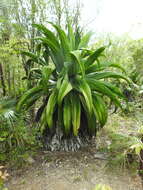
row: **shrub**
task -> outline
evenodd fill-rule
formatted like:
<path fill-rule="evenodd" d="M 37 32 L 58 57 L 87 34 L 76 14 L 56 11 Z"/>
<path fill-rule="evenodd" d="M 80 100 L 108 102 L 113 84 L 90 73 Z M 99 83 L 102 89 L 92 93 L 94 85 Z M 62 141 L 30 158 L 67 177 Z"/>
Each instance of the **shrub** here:
<path fill-rule="evenodd" d="M 0 161 L 4 162 L 7 161 L 11 161 L 12 164 L 17 164 L 21 165 L 20 160 L 22 161 L 22 157 L 26 152 L 31 151 L 36 147 L 35 134 L 35 129 L 25 126 L 28 124 L 25 120 L 25 116 L 18 115 L 15 110 L 16 100 L 14 99 L 1 99 L 0 104 L 0 132 Z"/>
<path fill-rule="evenodd" d="M 64 138 L 70 135 L 77 136 L 81 133 L 83 137 L 85 130 L 88 135 L 96 135 L 97 130 L 104 126 L 107 120 L 108 113 L 107 109 L 105 96 L 112 100 L 115 105 L 121 107 L 120 98 L 124 99 L 123 95 L 119 88 L 118 88 L 110 82 L 105 81 L 106 78 L 123 79 L 129 81 L 124 75 L 106 70 L 109 67 L 114 67 L 122 69 L 119 65 L 105 62 L 99 62 L 99 59 L 103 54 L 105 47 L 101 47 L 95 50 L 89 49 L 87 47 L 91 34 L 92 33 L 88 33 L 82 37 L 78 30 L 75 34 L 69 25 L 67 34 L 58 26 L 50 23 L 57 33 L 57 35 L 53 32 L 42 25 L 35 24 L 34 26 L 42 33 L 42 37 L 36 38 L 39 42 L 37 50 L 35 54 L 28 52 L 24 52 L 22 53 L 30 57 L 28 63 L 34 62 L 37 64 L 37 68 L 33 68 L 30 73 L 37 85 L 28 91 L 23 95 L 18 103 L 17 108 L 18 112 L 22 108 L 27 109 L 43 96 L 43 104 L 39 109 L 37 113 L 37 122 L 40 118 L 41 124 L 41 130 L 43 131 L 47 128 L 48 132 L 59 128 L 62 130 Z"/>

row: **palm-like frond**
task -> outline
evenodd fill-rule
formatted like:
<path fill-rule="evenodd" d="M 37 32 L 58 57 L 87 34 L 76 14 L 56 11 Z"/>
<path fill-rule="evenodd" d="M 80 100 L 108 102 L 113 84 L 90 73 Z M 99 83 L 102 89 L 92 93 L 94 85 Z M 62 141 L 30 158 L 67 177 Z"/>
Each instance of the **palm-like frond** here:
<path fill-rule="evenodd" d="M 15 111 L 16 101 L 15 99 L 9 98 L 7 99 L 1 99 L 0 102 L 0 117 L 1 119 L 5 119 L 9 121 L 10 121 L 14 118 L 16 117 Z"/>

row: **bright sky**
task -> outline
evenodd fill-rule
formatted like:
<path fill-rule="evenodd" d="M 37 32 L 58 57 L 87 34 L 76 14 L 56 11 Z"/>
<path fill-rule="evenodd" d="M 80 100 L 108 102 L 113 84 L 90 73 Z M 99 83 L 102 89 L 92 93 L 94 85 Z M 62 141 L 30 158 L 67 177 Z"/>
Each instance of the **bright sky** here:
<path fill-rule="evenodd" d="M 143 0 L 81 0 L 84 6 L 83 8 L 82 15 L 82 19 L 85 25 L 86 26 L 96 32 L 112 32 L 117 34 L 118 35 L 129 32 L 131 37 L 136 38 L 143 38 Z"/>

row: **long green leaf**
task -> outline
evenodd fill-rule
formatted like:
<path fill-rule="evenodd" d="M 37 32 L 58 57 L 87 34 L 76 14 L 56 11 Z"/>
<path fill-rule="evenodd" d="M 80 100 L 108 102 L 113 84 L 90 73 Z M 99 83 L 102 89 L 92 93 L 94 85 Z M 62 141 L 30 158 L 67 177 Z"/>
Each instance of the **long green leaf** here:
<path fill-rule="evenodd" d="M 43 42 L 44 46 L 46 43 L 50 49 L 51 50 L 54 52 L 58 52 L 60 49 L 61 48 L 55 45 L 57 44 L 54 44 L 52 40 L 44 37 L 39 37 L 35 38 L 35 40 L 39 40 Z"/>
<path fill-rule="evenodd" d="M 71 107 L 72 111 L 71 109 L 72 113 L 72 121 L 73 129 L 73 133 L 76 137 L 78 135 L 78 131 L 80 126 L 81 114 L 81 106 L 79 98 L 76 98 L 78 97 L 74 94 L 72 94 L 71 99 L 72 104 Z"/>
<path fill-rule="evenodd" d="M 47 125 L 46 116 L 46 109 L 44 109 L 41 116 L 40 120 L 41 128 L 40 126 L 40 131 L 42 134 L 44 130 Z"/>
<path fill-rule="evenodd" d="M 44 66 L 42 69 L 42 78 L 46 84 L 47 81 L 48 83 L 48 79 L 49 80 L 52 73 L 54 69 L 52 66 Z"/>
<path fill-rule="evenodd" d="M 60 105 L 61 104 L 64 97 L 72 90 L 72 86 L 68 78 L 68 75 L 66 74 L 61 85 L 60 90 L 59 88 L 58 99 L 58 104 Z"/>
<path fill-rule="evenodd" d="M 20 99 L 17 105 L 17 111 L 20 111 L 21 107 L 22 109 L 23 104 L 27 103 L 25 102 L 29 100 L 28 99 L 32 97 L 32 96 L 41 92 L 42 91 L 42 87 L 40 86 L 36 87 L 35 87 L 27 91 Z"/>
<path fill-rule="evenodd" d="M 50 66 L 45 66 L 43 67 L 41 72 L 42 74 L 41 79 L 41 83 L 43 87 L 43 90 L 47 91 L 48 85 L 50 84 L 49 80 L 54 69 L 53 67 L 49 65 Z"/>
<path fill-rule="evenodd" d="M 41 92 L 36 93 L 31 97 L 26 100 L 24 108 L 26 110 L 32 106 L 34 104 L 35 104 L 36 101 L 43 95 L 43 91 L 39 91 Z"/>
<path fill-rule="evenodd" d="M 80 49 L 78 48 L 82 38 L 81 35 L 82 37 L 81 32 L 81 31 L 79 27 L 76 29 L 74 36 L 75 34 L 75 50 Z"/>
<path fill-rule="evenodd" d="M 91 115 L 90 116 L 87 112 L 87 114 L 88 128 L 90 133 L 93 135 L 94 133 L 95 135 L 98 129 L 97 128 L 97 121 L 96 116 L 93 111 Z"/>
<path fill-rule="evenodd" d="M 88 67 L 86 67 L 86 72 L 87 74 L 90 73 L 101 71 L 105 69 L 110 67 L 119 69 L 126 74 L 126 72 L 124 68 L 118 64 L 109 62 L 100 62 L 100 64 L 95 63 L 97 64 L 93 64 Z M 86 65 L 86 62 L 85 63 Z"/>
<path fill-rule="evenodd" d="M 112 84 L 108 82 L 102 81 L 103 84 L 107 87 L 113 92 L 117 95 L 119 95 L 117 96 L 123 99 L 125 99 L 125 97 L 120 89 L 121 88 L 119 88 Z"/>
<path fill-rule="evenodd" d="M 61 43 L 61 47 L 63 54 L 64 58 L 65 56 L 65 61 L 68 61 L 70 57 L 69 56 L 70 47 L 69 46 L 69 42 L 68 38 L 66 34 L 61 28 L 61 27 L 58 26 L 52 23 L 51 23 L 54 28 L 55 28 L 57 32 Z"/>
<path fill-rule="evenodd" d="M 71 115 L 72 117 L 71 108 L 71 103 L 70 99 L 66 97 L 64 100 L 63 116 L 63 120 L 65 129 L 65 133 L 68 134 L 70 130 L 71 124 Z"/>
<path fill-rule="evenodd" d="M 58 94 L 57 93 L 57 89 L 55 89 L 49 97 L 48 102 L 46 108 L 46 120 L 49 127 L 50 129 L 53 125 L 53 117 L 55 106 L 57 102 L 57 98 Z"/>
<path fill-rule="evenodd" d="M 100 55 L 101 57 L 101 55 L 105 49 L 105 47 L 102 47 L 98 49 L 89 56 L 86 61 L 86 68 L 87 68 L 91 65 L 97 60 Z"/>
<path fill-rule="evenodd" d="M 81 39 L 80 44 L 79 43 L 78 49 L 85 48 L 87 47 L 91 37 L 93 34 L 93 32 L 88 32 L 88 33 L 84 35 Z"/>
<path fill-rule="evenodd" d="M 41 65 L 46 65 L 46 64 L 40 57 L 35 54 L 30 52 L 23 51 L 21 52 L 24 56 L 25 55 L 31 58 L 32 60 L 33 61 Z"/>
<path fill-rule="evenodd" d="M 91 73 L 85 76 L 87 77 L 85 78 L 89 78 L 93 79 L 98 80 L 106 78 L 112 78 L 119 79 L 123 79 L 130 83 L 129 79 L 125 76 L 121 74 L 118 74 L 114 72 L 110 72 L 106 71 L 107 72 L 97 72 Z"/>
<path fill-rule="evenodd" d="M 120 107 L 121 108 L 122 108 L 121 104 L 117 97 L 118 94 L 116 94 L 110 89 L 101 81 L 96 80 L 92 79 L 88 79 L 86 80 L 92 90 L 92 91 L 96 91 L 104 95 L 105 95 L 111 99 L 115 104 L 116 105 Z"/>
<path fill-rule="evenodd" d="M 73 29 L 71 25 L 72 24 L 68 24 L 68 37 L 70 45 L 70 49 L 71 51 L 75 50 L 75 35 L 73 31 Z"/>
<path fill-rule="evenodd" d="M 99 95 L 95 94 L 94 93 L 93 100 L 93 108 L 94 114 L 95 114 L 97 119 L 102 127 L 103 126 L 104 126 L 107 120 L 108 114 L 107 108 L 104 102 L 103 97 L 102 99 Z"/>
<path fill-rule="evenodd" d="M 79 65 L 80 69 L 80 70 L 81 71 L 83 78 L 85 74 L 85 70 L 84 65 L 81 60 L 80 58 L 81 52 L 80 50 L 76 50 L 78 51 L 73 51 L 70 53 L 74 63 L 75 64 Z"/>
<path fill-rule="evenodd" d="M 45 47 L 45 48 L 49 48 L 50 50 L 49 54 L 52 60 L 55 65 L 58 72 L 60 72 L 62 69 L 64 65 L 64 58 L 62 53 L 61 48 L 60 48 L 53 43 L 51 39 L 45 38 L 37 38 L 37 40 L 41 40 L 43 43 Z"/>
<path fill-rule="evenodd" d="M 83 94 L 87 107 L 90 114 L 92 113 L 92 97 L 91 90 L 88 84 L 85 80 L 79 80 L 79 84 L 78 87 L 79 91 Z"/>
<path fill-rule="evenodd" d="M 56 36 L 55 36 L 53 32 L 52 32 L 43 25 L 41 24 L 33 24 L 33 26 L 43 33 L 47 38 L 48 39 L 50 39 L 53 43 L 54 45 L 55 43 L 55 47 L 56 45 L 59 49 L 60 47 L 60 46 Z"/>

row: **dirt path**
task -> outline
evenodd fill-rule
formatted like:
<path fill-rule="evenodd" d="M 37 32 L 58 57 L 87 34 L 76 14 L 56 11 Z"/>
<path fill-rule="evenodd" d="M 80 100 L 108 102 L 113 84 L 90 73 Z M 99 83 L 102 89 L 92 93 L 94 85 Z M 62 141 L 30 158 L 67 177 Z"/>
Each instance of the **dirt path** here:
<path fill-rule="evenodd" d="M 40 159 L 36 160 L 33 166 L 22 172 L 21 171 L 17 171 L 10 180 L 8 184 L 9 190 L 92 190 L 95 186 L 95 185 L 100 183 L 103 184 L 107 184 L 111 186 L 113 190 L 142 190 L 139 176 L 135 176 L 130 175 L 128 171 L 113 171 L 112 172 L 107 170 L 106 165 L 107 161 L 104 160 L 104 156 L 98 153 L 94 154 L 94 149 L 91 150 L 86 150 L 75 153 L 51 153 L 49 152 L 41 154 Z"/>
<path fill-rule="evenodd" d="M 97 152 L 96 146 L 90 146 L 92 147 L 74 153 L 50 152 L 42 152 L 33 160 L 35 160 L 33 164 L 25 169 L 20 171 L 14 171 L 10 172 L 11 177 L 8 182 L 8 186 L 9 190 L 93 190 L 96 184 L 105 184 L 110 185 L 113 190 L 143 190 L 140 178 L 136 174 L 132 174 L 130 170 L 119 170 L 112 167 L 112 170 L 107 169 L 107 158 L 105 154 Z M 117 127 L 122 133 L 126 132 L 129 125 L 129 129 L 133 127 L 135 130 L 136 123 L 133 119 L 129 120 L 115 115 L 115 116 L 110 119 L 107 124 L 111 129 Z M 103 143 L 106 141 L 107 132 L 105 130 L 100 136 Z"/>

